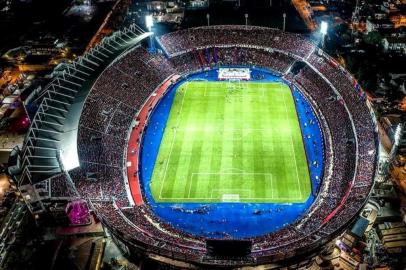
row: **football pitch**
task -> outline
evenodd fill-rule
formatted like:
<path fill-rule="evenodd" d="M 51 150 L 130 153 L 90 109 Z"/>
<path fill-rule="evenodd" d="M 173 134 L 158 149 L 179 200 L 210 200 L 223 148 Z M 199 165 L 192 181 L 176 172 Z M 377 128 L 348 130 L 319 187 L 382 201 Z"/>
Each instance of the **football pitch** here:
<path fill-rule="evenodd" d="M 153 198 L 158 202 L 170 202 L 174 203 L 189 202 L 203 203 L 214 202 L 290 203 L 306 201 L 310 194 L 311 186 L 303 140 L 293 98 L 288 86 L 278 82 L 220 82 L 190 81 L 184 83 L 177 89 L 164 132 L 150 182 Z"/>

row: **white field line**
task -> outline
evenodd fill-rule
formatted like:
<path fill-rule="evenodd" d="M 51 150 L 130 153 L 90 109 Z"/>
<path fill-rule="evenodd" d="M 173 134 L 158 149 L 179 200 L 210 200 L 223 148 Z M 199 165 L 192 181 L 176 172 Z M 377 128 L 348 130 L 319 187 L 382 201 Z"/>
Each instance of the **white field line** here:
<path fill-rule="evenodd" d="M 235 83 L 231 82 L 227 83 L 223 82 L 222 84 L 222 88 L 226 87 L 225 88 L 230 91 L 228 86 L 229 84 L 233 84 L 237 85 L 238 89 L 243 91 L 242 94 L 238 95 L 235 96 L 240 97 L 246 96 L 253 97 L 264 97 L 266 88 L 261 85 L 261 94 L 252 93 L 248 94 L 247 95 L 247 91 L 244 91 L 243 86 L 243 85 L 247 85 L 250 83 L 233 82 Z M 207 82 L 204 87 L 197 87 L 194 89 L 204 89 L 204 96 L 207 97 L 217 97 L 224 96 L 224 94 L 222 93 L 214 93 L 214 91 L 207 91 L 208 86 Z M 263 85 L 267 85 L 268 84 L 263 83 Z"/>
<path fill-rule="evenodd" d="M 221 188 L 217 189 L 212 189 L 211 194 L 213 194 L 213 192 L 218 191 L 224 191 L 228 192 L 230 191 L 234 192 L 237 191 L 241 191 L 248 192 L 249 195 L 252 195 L 252 191 L 249 189 L 233 188 Z M 232 193 L 225 193 L 228 194 L 234 194 Z M 213 196 L 210 197 L 213 198 Z"/>
<path fill-rule="evenodd" d="M 295 166 L 296 174 L 297 181 L 300 193 L 300 197 L 302 197 L 302 192 L 299 179 L 297 165 L 296 156 L 294 147 L 293 143 L 292 134 L 290 131 L 290 135 L 289 135 L 291 143 L 291 146 L 293 150 L 294 158 L 294 162 Z M 286 121 L 288 121 L 288 113 L 285 100 L 285 94 L 283 94 L 283 99 L 286 115 Z"/>
<path fill-rule="evenodd" d="M 245 200 L 255 201 L 256 200 L 272 201 L 279 200 L 284 200 L 289 201 L 286 203 L 295 202 L 296 202 L 303 199 L 304 198 L 282 197 L 273 198 L 265 197 L 255 197 L 253 198 L 242 198 Z M 195 197 L 191 198 L 181 197 L 174 197 L 166 198 L 164 197 L 159 199 L 168 201 L 177 200 L 192 200 L 190 201 L 197 200 L 218 200 L 217 198 L 203 197 Z"/>
<path fill-rule="evenodd" d="M 240 195 L 240 192 L 237 191 L 239 191 L 248 192 L 248 197 L 252 197 L 252 191 L 249 189 L 234 189 L 231 188 L 227 189 L 213 189 L 210 194 L 210 198 L 208 199 L 219 199 L 221 198 L 213 197 L 213 193 L 217 191 L 219 191 L 218 195 L 232 195 L 236 194 Z"/>
<path fill-rule="evenodd" d="M 223 175 L 263 175 L 267 176 L 264 181 L 265 181 L 270 178 L 271 187 L 272 189 L 272 184 L 273 180 L 272 173 L 258 173 L 238 172 L 199 172 L 197 173 L 192 173 L 191 176 L 189 184 L 188 194 L 188 198 L 190 198 L 191 190 L 195 174 L 196 175 Z M 227 188 L 223 188 L 221 189 L 215 189 L 211 191 L 211 197 L 214 190 L 248 190 L 250 189 L 241 189 Z M 205 178 L 203 179 L 199 179 L 199 181 L 206 181 L 210 180 L 209 178 Z M 273 199 L 273 189 L 272 191 L 272 195 L 271 197 L 267 197 L 267 199 Z M 250 195 L 251 195 L 251 191 L 250 190 Z M 191 198 L 191 199 L 195 199 L 193 198 Z"/>
<path fill-rule="evenodd" d="M 235 97 L 255 97 L 262 98 L 264 97 L 264 93 L 263 95 L 251 94 L 241 94 L 239 95 L 235 95 Z M 224 97 L 224 95 L 216 94 L 206 94 L 203 96 L 208 97 Z"/>
<path fill-rule="evenodd" d="M 159 196 L 160 199 L 162 199 L 162 193 L 167 172 L 168 167 L 173 149 L 174 144 L 177 132 L 177 127 L 179 124 L 181 117 L 180 118 L 183 108 L 184 100 L 186 95 L 187 89 L 188 88 L 185 88 L 182 100 L 181 107 L 178 114 L 177 119 L 176 125 L 174 128 L 174 133 L 173 138 L 172 140 L 169 154 L 165 168 L 163 177 L 161 181 L 161 186 Z"/>
<path fill-rule="evenodd" d="M 190 198 L 191 191 L 193 179 L 193 172 L 191 178 L 189 182 L 188 193 L 188 198 Z"/>
<path fill-rule="evenodd" d="M 192 173 L 191 175 L 192 179 L 194 175 L 270 175 L 272 178 L 272 173 L 257 173 L 239 172 L 199 172 L 195 173 Z"/>
<path fill-rule="evenodd" d="M 273 182 L 273 176 L 271 179 L 271 199 L 275 198 L 274 197 Z M 271 144 L 271 148 L 273 152 L 274 147 L 272 142 Z M 266 87 L 262 87 L 260 88 L 264 88 Z"/>
<path fill-rule="evenodd" d="M 223 194 L 221 199 L 223 203 L 224 202 L 239 202 L 240 200 L 240 195 L 238 194 Z"/>
<path fill-rule="evenodd" d="M 213 127 L 188 127 L 176 129 L 179 131 L 199 131 L 197 132 L 206 131 L 218 131 L 219 129 L 219 127 L 211 126 Z M 273 128 L 224 128 L 223 131 L 272 131 L 275 129 Z M 231 120 L 233 119 L 227 118 Z M 289 130 L 288 128 L 287 130 Z"/>
<path fill-rule="evenodd" d="M 190 198 L 191 187 L 193 182 L 194 175 L 205 174 L 218 174 L 231 175 L 235 174 L 239 175 L 243 174 L 260 175 L 271 175 L 271 187 L 272 197 L 260 198 L 243 198 L 246 200 L 274 200 L 273 182 L 273 178 L 271 173 L 247 173 L 243 172 L 237 173 L 233 172 L 225 173 L 210 173 L 206 172 L 200 173 L 192 173 L 189 187 L 188 196 L 187 198 L 180 197 L 176 198 L 170 197 L 172 198 L 163 198 L 162 193 L 163 189 L 169 162 L 172 152 L 177 130 L 177 127 L 179 124 L 183 107 L 185 96 L 188 88 L 186 88 L 182 99 L 181 108 L 178 114 L 178 118 L 177 125 L 174 129 L 174 134 L 172 142 L 168 159 L 166 164 L 163 178 L 161 182 L 161 187 L 159 197 L 160 199 L 173 200 L 212 200 L 212 198 L 203 197 L 201 198 L 194 197 Z M 275 199 L 282 200 L 297 200 L 302 199 L 302 191 L 300 185 L 298 174 L 295 151 L 293 144 L 292 134 L 290 133 L 291 146 L 292 146 L 294 158 L 297 180 L 300 191 L 301 196 L 300 198 L 284 197 L 279 197 Z M 239 129 L 235 129 L 231 128 L 230 131 L 240 130 L 243 131 L 247 130 L 248 131 L 263 131 L 272 130 L 272 128 L 266 129 L 243 128 Z M 285 107 L 286 114 L 287 116 L 287 109 L 285 99 L 285 95 L 282 96 Z M 190 128 L 192 129 L 185 128 L 184 130 L 189 130 L 191 131 L 200 129 L 196 128 L 196 129 Z M 264 89 L 262 89 L 263 93 L 264 95 Z M 205 130 L 204 128 L 199 130 Z M 205 90 L 206 91 L 206 85 Z"/>
<path fill-rule="evenodd" d="M 165 164 L 165 168 L 163 176 L 161 182 L 161 184 L 159 196 L 160 200 L 162 197 L 162 193 L 164 186 L 164 184 L 168 167 L 170 159 L 172 153 L 175 140 L 176 134 L 176 127 L 174 130 L 173 138 L 171 142 L 170 150 L 166 165 Z"/>
<path fill-rule="evenodd" d="M 204 86 L 204 96 L 208 96 L 206 95 L 207 91 L 207 84 L 208 86 L 207 82 Z"/>

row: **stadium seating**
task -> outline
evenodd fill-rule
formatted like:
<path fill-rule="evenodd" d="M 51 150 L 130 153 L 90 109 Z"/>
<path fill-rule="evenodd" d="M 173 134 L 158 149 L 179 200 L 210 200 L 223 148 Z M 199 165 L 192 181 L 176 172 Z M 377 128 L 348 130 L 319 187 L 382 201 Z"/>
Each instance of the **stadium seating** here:
<path fill-rule="evenodd" d="M 321 188 L 316 200 L 303 218 L 271 234 L 253 238 L 253 255 L 261 262 L 276 260 L 279 253 L 292 254 L 302 252 L 307 246 L 325 242 L 360 211 L 369 195 L 373 182 L 376 154 L 376 140 L 375 125 L 361 91 L 355 89 L 353 78 L 326 55 L 317 53 L 314 45 L 299 35 L 262 27 L 222 26 L 211 26 L 184 30 L 161 36 L 159 42 L 168 57 L 158 54 L 150 54 L 140 46 L 118 59 L 104 71 L 93 87 L 87 99 L 82 112 L 78 137 L 78 148 L 81 167 L 70 172 L 78 192 L 90 200 L 96 212 L 104 224 L 123 241 L 135 246 L 142 246 L 152 252 L 161 254 L 165 251 L 167 256 L 192 261 L 200 261 L 205 252 L 204 239 L 181 231 L 167 224 L 154 215 L 146 200 L 144 205 L 130 207 L 123 172 L 126 166 L 126 147 L 132 123 L 139 109 L 160 84 L 172 74 L 185 74 L 220 65 L 256 66 L 270 69 L 295 85 L 318 106 L 324 126 L 326 165 Z M 72 196 L 58 189 L 58 180 L 62 176 L 53 178 L 52 190 L 53 196 Z M 290 67 L 299 59 L 307 64 L 296 74 L 289 73 Z M 88 173 L 94 173 L 97 179 L 88 179 Z"/>

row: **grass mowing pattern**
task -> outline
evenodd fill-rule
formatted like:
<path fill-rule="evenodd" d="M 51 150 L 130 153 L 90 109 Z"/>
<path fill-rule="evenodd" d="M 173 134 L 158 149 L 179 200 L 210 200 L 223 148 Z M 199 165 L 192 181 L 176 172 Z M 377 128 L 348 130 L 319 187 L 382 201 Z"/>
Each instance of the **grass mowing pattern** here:
<path fill-rule="evenodd" d="M 289 87 L 281 83 L 229 82 L 207 82 L 196 81 L 184 83 L 177 89 L 155 164 L 151 181 L 151 191 L 156 202 L 220 202 L 231 201 L 265 203 L 270 202 L 280 203 L 303 202 L 310 196 L 311 187 L 304 146 L 294 103 Z"/>

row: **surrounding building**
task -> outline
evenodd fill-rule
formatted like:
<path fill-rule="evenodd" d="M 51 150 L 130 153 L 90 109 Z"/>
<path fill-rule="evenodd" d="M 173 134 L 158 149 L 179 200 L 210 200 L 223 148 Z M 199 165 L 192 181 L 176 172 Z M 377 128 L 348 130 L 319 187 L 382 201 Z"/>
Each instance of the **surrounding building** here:
<path fill-rule="evenodd" d="M 406 37 L 385 37 L 382 42 L 384 50 L 387 52 L 395 52 L 403 54 L 406 54 Z"/>

